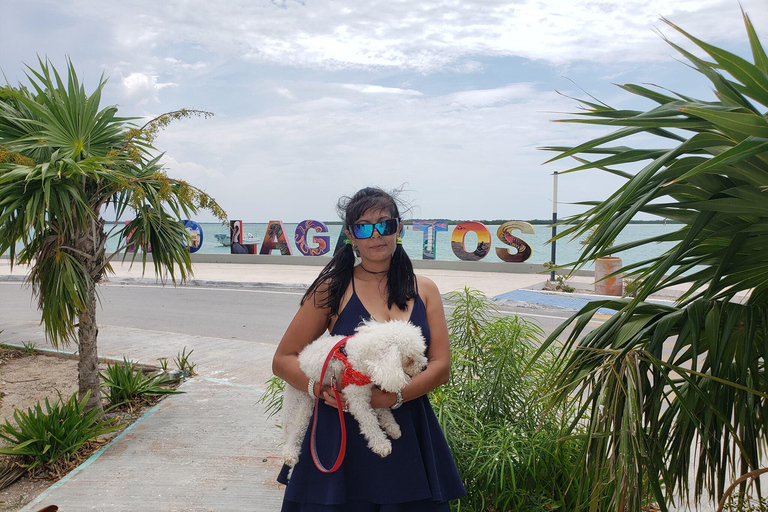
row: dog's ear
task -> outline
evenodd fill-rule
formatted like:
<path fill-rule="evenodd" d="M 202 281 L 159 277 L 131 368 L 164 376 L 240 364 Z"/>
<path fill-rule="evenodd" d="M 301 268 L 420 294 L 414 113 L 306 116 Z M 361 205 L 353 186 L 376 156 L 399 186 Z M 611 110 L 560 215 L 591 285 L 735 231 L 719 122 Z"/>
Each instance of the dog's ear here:
<path fill-rule="evenodd" d="M 407 363 L 404 368 L 404 370 L 408 375 L 412 377 L 418 375 L 427 365 L 428 361 L 426 357 L 423 353 L 419 353 L 408 358 Z"/>
<path fill-rule="evenodd" d="M 384 391 L 395 392 L 403 388 L 409 382 L 409 378 L 403 371 L 400 352 L 397 347 L 391 346 L 380 352 L 376 358 L 370 363 L 370 376 L 373 382 Z"/>
<path fill-rule="evenodd" d="M 411 377 L 416 375 L 422 371 L 427 365 L 427 359 L 425 355 L 426 349 L 426 344 L 422 334 L 421 329 L 409 323 L 404 322 L 399 335 L 395 336 L 392 342 L 398 345 L 401 354 L 403 354 L 403 359 L 402 363 L 404 371 Z"/>

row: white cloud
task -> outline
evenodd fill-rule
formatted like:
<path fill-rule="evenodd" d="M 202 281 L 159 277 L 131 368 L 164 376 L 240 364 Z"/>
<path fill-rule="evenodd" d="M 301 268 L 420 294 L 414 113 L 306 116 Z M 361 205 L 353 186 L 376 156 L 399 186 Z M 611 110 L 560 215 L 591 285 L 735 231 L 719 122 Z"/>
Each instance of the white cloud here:
<path fill-rule="evenodd" d="M 337 88 L 337 97 L 313 83 L 293 84 L 292 89 L 298 100 L 278 115 L 251 116 L 177 124 L 162 134 L 157 143 L 169 156 L 184 155 L 187 159 L 220 169 L 222 177 L 200 179 L 233 218 L 299 220 L 310 217 L 333 220 L 335 200 L 341 195 L 371 184 L 393 188 L 405 183 L 419 194 L 417 215 L 428 217 L 487 218 L 523 218 L 547 216 L 551 206 L 545 199 L 551 192 L 551 171 L 540 166 L 550 155 L 534 149 L 538 146 L 571 143 L 597 131 L 587 127 L 574 134 L 569 127 L 549 122 L 552 116 L 545 111 L 552 109 L 570 110 L 573 101 L 531 84 L 512 84 L 495 89 L 465 91 L 433 97 L 390 94 L 373 94 L 363 103 L 350 102 L 345 95 L 358 93 L 347 88 Z M 586 197 L 592 197 L 584 179 L 571 178 L 567 187 L 571 193 L 586 189 Z M 463 108 L 455 108 L 460 99 Z"/>
<path fill-rule="evenodd" d="M 419 96 L 423 94 L 417 90 L 389 87 L 385 87 L 376 85 L 364 84 L 342 84 L 343 88 L 360 92 L 366 94 L 387 94 L 411 96 Z"/>
<path fill-rule="evenodd" d="M 295 100 L 297 99 L 295 95 L 287 88 L 283 87 L 277 87 L 276 89 L 275 87 L 275 92 L 279 95 L 287 99 L 291 100 Z"/>
<path fill-rule="evenodd" d="M 190 119 L 172 125 L 158 137 L 155 145 L 165 151 L 169 174 L 203 187 L 237 218 L 299 220 L 311 216 L 333 219 L 335 198 L 369 184 L 393 187 L 406 183 L 418 193 L 421 217 L 543 217 L 550 211 L 551 171 L 565 169 L 568 163 L 540 167 L 551 155 L 534 149 L 538 146 L 572 145 L 607 131 L 601 128 L 549 122 L 576 108 L 574 100 L 554 94 L 554 88 L 581 98 L 588 92 L 621 109 L 632 102 L 623 91 L 606 92 L 600 83 L 618 77 L 634 82 L 652 81 L 696 96 L 691 71 L 672 64 L 690 75 L 676 75 L 666 64 L 674 52 L 651 29 L 656 26 L 671 37 L 676 33 L 657 20 L 660 13 L 708 41 L 746 41 L 738 4 L 732 0 L 457 0 L 326 2 L 247 0 L 208 3 L 201 0 L 133 0 L 130 4 L 87 0 L 44 4 L 51 15 L 66 15 L 67 23 L 46 26 L 36 14 L 42 0 L 9 3 L 10 19 L 33 20 L 0 36 L 17 44 L 0 44 L 0 69 L 24 81 L 22 62 L 36 62 L 36 55 L 71 55 L 79 70 L 85 65 L 88 89 L 103 69 L 113 76 L 104 92 L 104 103 L 119 103 L 121 114 L 153 117 L 163 111 L 184 107 L 216 111 L 214 120 Z M 562 177 L 562 201 L 606 198 L 612 184 L 570 173 Z M 741 0 L 759 31 L 768 25 L 765 0 Z M 557 77 L 555 69 L 575 80 L 585 93 Z"/>
<path fill-rule="evenodd" d="M 158 77 L 144 73 L 138 72 L 132 72 L 127 76 L 123 77 L 121 81 L 124 93 L 128 97 L 139 97 L 139 104 L 146 104 L 150 99 L 156 102 L 160 102 L 158 94 L 161 90 L 168 87 L 174 87 L 179 85 L 171 82 L 162 83 L 158 81 Z"/>
<path fill-rule="evenodd" d="M 498 88 L 479 90 L 473 90 L 454 93 L 447 97 L 451 105 L 457 105 L 471 108 L 475 108 L 494 105 L 519 100 L 526 100 L 536 93 L 534 84 L 520 83 Z"/>
<path fill-rule="evenodd" d="M 204 186 L 213 184 L 226 177 L 223 173 L 217 169 L 207 167 L 198 163 L 189 161 L 179 161 L 175 158 L 166 154 L 162 157 L 161 162 L 169 177 L 181 180 L 186 181 L 196 186 Z"/>
<path fill-rule="evenodd" d="M 144 13 L 139 17 L 121 15 L 124 7 L 90 0 L 79 0 L 80 9 L 101 17 L 101 22 L 115 25 L 117 42 L 135 50 L 182 44 L 196 46 L 225 58 L 284 65 L 326 68 L 400 68 L 428 72 L 440 69 L 475 71 L 481 68 L 477 56 L 513 56 L 543 60 L 559 65 L 581 60 L 604 62 L 668 59 L 669 49 L 653 31 L 656 26 L 668 34 L 675 32 L 658 20 L 661 15 L 713 40 L 743 39 L 743 25 L 737 3 L 730 0 L 525 0 L 513 3 L 506 0 L 436 0 L 420 2 L 373 1 L 357 2 L 352 6 L 345 2 L 302 3 L 235 0 L 228 2 L 205 2 L 201 0 L 135 1 L 131 11 Z M 742 0 L 742 4 L 758 27 L 768 22 L 765 0 Z"/>
<path fill-rule="evenodd" d="M 188 70 L 197 71 L 206 68 L 207 64 L 204 62 L 200 61 L 193 63 L 187 63 L 175 58 L 171 57 L 165 57 L 164 61 L 172 66 L 173 68 L 188 71 Z"/>
<path fill-rule="evenodd" d="M 484 67 L 480 62 L 472 60 L 467 60 L 448 67 L 448 70 L 458 73 L 466 74 L 477 73 L 483 71 Z"/>

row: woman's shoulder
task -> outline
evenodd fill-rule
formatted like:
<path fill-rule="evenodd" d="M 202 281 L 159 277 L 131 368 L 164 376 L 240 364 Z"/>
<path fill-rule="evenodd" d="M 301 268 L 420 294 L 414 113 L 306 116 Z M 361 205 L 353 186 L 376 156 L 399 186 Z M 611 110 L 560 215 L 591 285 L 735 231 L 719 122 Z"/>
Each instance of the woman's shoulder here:
<path fill-rule="evenodd" d="M 434 281 L 427 277 L 422 275 L 417 274 L 416 277 L 419 295 L 423 297 L 423 298 L 436 295 L 439 296 L 440 294 L 439 290 L 437 286 Z"/>

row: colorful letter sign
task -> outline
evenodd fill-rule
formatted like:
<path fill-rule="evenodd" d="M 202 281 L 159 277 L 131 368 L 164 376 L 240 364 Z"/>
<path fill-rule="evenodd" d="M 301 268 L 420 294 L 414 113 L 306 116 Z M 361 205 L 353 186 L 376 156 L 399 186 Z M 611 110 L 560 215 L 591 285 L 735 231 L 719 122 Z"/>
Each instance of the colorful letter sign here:
<path fill-rule="evenodd" d="M 243 244 L 243 235 L 242 220 L 234 220 L 230 222 L 230 235 L 231 239 L 230 244 L 231 250 L 231 254 L 257 254 L 257 246 L 255 243 L 247 244 Z"/>
<path fill-rule="evenodd" d="M 278 220 L 269 222 L 261 249 L 259 254 L 263 255 L 270 254 L 272 250 L 279 250 L 282 255 L 292 255 L 292 249 L 286 238 L 282 222 Z"/>
<path fill-rule="evenodd" d="M 447 222 L 431 221 L 413 221 L 413 231 L 423 231 L 423 259 L 434 260 L 436 259 L 436 245 L 437 231 L 448 231 Z"/>
<path fill-rule="evenodd" d="M 282 221 L 274 220 L 269 222 L 260 248 L 254 242 L 259 239 L 243 231 L 243 221 L 233 219 L 230 223 L 230 245 L 232 254 L 257 254 L 268 255 L 277 250 L 282 255 L 292 255 L 292 245 L 287 237 Z M 491 234 L 487 226 L 478 221 L 468 221 L 457 224 L 450 236 L 451 249 L 458 259 L 465 261 L 479 261 L 487 256 L 491 248 Z M 522 221 L 508 221 L 499 226 L 496 233 L 498 239 L 503 245 L 497 245 L 495 251 L 500 260 L 506 262 L 525 262 L 532 256 L 532 248 L 527 242 L 512 233 L 516 231 L 526 234 L 535 234 L 535 229 L 530 223 Z M 325 223 L 310 218 L 297 224 L 294 234 L 295 247 L 302 256 L 326 256 L 330 251 L 330 230 Z M 435 260 L 437 256 L 437 231 L 449 231 L 448 223 L 443 221 L 414 221 L 412 225 L 413 232 L 422 232 L 422 259 Z M 203 228 L 193 220 L 183 220 L 183 224 L 189 234 L 190 252 L 197 252 L 203 245 Z M 128 252 L 143 249 L 148 252 L 152 249 L 142 238 L 139 242 L 131 231 L 125 238 Z M 347 238 L 344 228 L 341 226 L 334 253 L 344 247 Z M 468 249 L 466 245 L 466 236 L 471 232 L 477 236 L 477 245 Z M 217 239 L 224 238 L 220 242 L 225 243 L 226 235 L 216 234 Z M 125 221 L 127 231 L 131 221 Z M 411 252 L 417 248 L 408 246 Z"/>
<path fill-rule="evenodd" d="M 500 241 L 515 248 L 517 252 L 513 254 L 510 250 L 497 247 L 495 250 L 497 255 L 502 261 L 509 262 L 523 262 L 530 258 L 532 253 L 532 249 L 528 243 L 512 234 L 512 231 L 517 230 L 527 234 L 536 234 L 533 226 L 529 223 L 521 221 L 512 221 L 502 224 L 497 231 L 497 236 Z"/>
<path fill-rule="evenodd" d="M 192 220 L 184 220 L 182 222 L 186 229 L 188 233 L 189 239 L 189 249 L 190 253 L 194 253 L 198 251 L 202 246 L 203 240 L 203 231 L 201 226 L 196 222 Z"/>
<path fill-rule="evenodd" d="M 151 253 L 151 243 L 144 243 L 144 237 L 142 236 L 137 249 L 137 245 L 134 239 L 135 228 L 125 237 L 127 245 L 126 246 L 126 252 L 131 253 L 136 252 L 139 247 L 146 253 Z M 124 221 L 126 227 L 130 225 L 132 221 Z"/>
<path fill-rule="evenodd" d="M 310 229 L 318 233 L 326 233 L 329 231 L 327 226 L 322 222 L 314 220 L 305 220 L 297 225 L 295 232 L 295 241 L 297 250 L 304 256 L 320 256 L 330 251 L 329 243 L 330 239 L 329 235 L 318 236 L 309 234 Z M 309 247 L 308 236 L 315 243 L 317 243 L 317 247 Z"/>
<path fill-rule="evenodd" d="M 490 233 L 486 226 L 479 222 L 469 221 L 458 224 L 454 229 L 451 239 L 451 247 L 455 255 L 460 259 L 466 261 L 477 261 L 482 259 L 488 254 L 490 247 Z M 473 252 L 467 252 L 465 248 L 464 241 L 467 234 L 470 231 L 476 233 L 478 240 L 477 246 Z"/>

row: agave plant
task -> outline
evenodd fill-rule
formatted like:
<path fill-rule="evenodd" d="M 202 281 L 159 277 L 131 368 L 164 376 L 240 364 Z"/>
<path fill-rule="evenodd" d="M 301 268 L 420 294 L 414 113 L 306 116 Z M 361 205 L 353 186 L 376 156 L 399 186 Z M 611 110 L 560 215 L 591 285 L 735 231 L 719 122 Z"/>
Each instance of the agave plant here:
<path fill-rule="evenodd" d="M 163 372 L 146 375 L 138 366 L 136 362 L 127 360 L 124 356 L 123 364 L 115 363 L 108 363 L 105 371 L 100 373 L 107 401 L 113 406 L 132 405 L 140 403 L 150 403 L 151 398 L 165 395 L 183 393 L 170 386 L 179 382 L 179 379 Z"/>
<path fill-rule="evenodd" d="M 664 511 L 671 502 L 719 498 L 732 480 L 763 465 L 768 439 L 768 390 L 765 363 L 768 358 L 768 78 L 768 58 L 747 15 L 743 14 L 752 53 L 752 62 L 700 40 L 670 22 L 663 20 L 709 56 L 701 58 L 671 41 L 666 41 L 712 83 L 717 97 L 711 102 L 653 87 L 622 85 L 623 90 L 656 104 L 647 111 L 617 110 L 598 100 L 581 101 L 584 110 L 563 121 L 616 127 L 614 132 L 573 147 L 548 147 L 559 153 L 552 161 L 573 156 L 580 164 L 565 172 L 597 170 L 620 176 L 626 180 L 607 200 L 587 203 L 585 212 L 566 220 L 567 228 L 558 236 L 579 238 L 594 229 L 594 234 L 576 263 L 579 267 L 597 257 L 663 241 L 675 243 L 671 250 L 624 268 L 624 274 L 643 281 L 635 298 L 593 302 L 572 316 L 544 344 L 548 347 L 569 325 L 573 327 L 561 356 L 567 364 L 557 381 L 557 400 L 575 400 L 588 417 L 584 469 L 591 474 L 589 510 L 637 511 L 649 501 L 657 501 Z M 673 233 L 610 247 L 629 221 L 642 212 L 681 223 Z M 686 290 L 673 307 L 646 302 L 650 294 L 674 285 L 682 285 Z M 612 142 L 638 134 L 657 140 L 657 147 L 612 146 Z M 607 321 L 589 333 L 588 324 L 600 307 L 618 311 Z M 627 173 L 626 165 L 641 170 Z"/>
<path fill-rule="evenodd" d="M 129 209 L 136 213 L 129 225 L 115 225 L 122 249 L 130 238 L 146 247 L 151 245 L 156 273 L 163 278 L 168 273 L 176 282 L 176 272 L 183 281 L 191 270 L 186 229 L 179 221 L 204 207 L 223 220 L 226 215 L 211 197 L 184 181 L 170 178 L 165 174 L 151 144 L 156 132 L 173 119 L 206 112 L 182 110 L 162 115 L 141 127 L 131 124 L 130 119 L 118 117 L 116 106 L 100 107 L 101 92 L 106 82 L 102 77 L 92 95 L 87 94 L 69 61 L 66 82 L 48 62 L 40 61 L 40 70 L 29 68 L 30 89 L 23 85 L 0 87 L 0 254 L 8 253 L 12 264 L 30 265 L 29 281 L 38 298 L 46 333 L 54 345 L 77 338 L 79 357 L 79 391 L 81 398 L 90 392 L 88 407 L 100 407 L 96 312 L 96 285 L 112 267 L 104 248 L 108 235 L 102 214 L 107 207 L 113 208 L 118 218 Z M 141 261 L 147 265 L 145 250 Z"/>
<path fill-rule="evenodd" d="M 116 430 L 121 426 L 104 417 L 97 409 L 85 410 L 88 394 L 78 400 L 76 394 L 65 400 L 57 390 L 58 399 L 52 403 L 46 398 L 43 406 L 40 402 L 26 411 L 16 409 L 13 416 L 15 425 L 8 420 L 0 427 L 0 437 L 10 445 L 0 448 L 0 454 L 21 457 L 23 466 L 30 468 L 42 466 L 52 466 L 61 459 L 68 460 L 76 454 L 83 445 L 100 436 Z"/>

